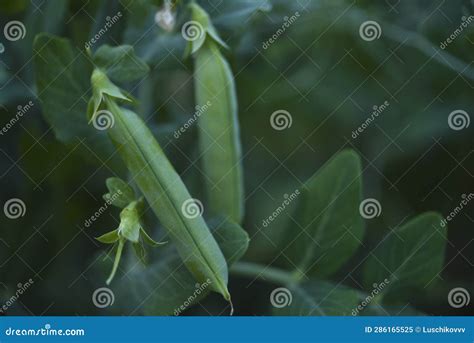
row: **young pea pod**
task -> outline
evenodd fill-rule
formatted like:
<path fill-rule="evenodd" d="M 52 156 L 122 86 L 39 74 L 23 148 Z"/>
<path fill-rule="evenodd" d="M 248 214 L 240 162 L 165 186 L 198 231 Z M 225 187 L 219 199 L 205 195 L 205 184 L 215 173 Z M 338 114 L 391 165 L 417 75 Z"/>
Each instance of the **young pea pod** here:
<path fill-rule="evenodd" d="M 215 215 L 225 215 L 235 222 L 240 223 L 244 214 L 244 198 L 241 148 L 239 134 L 239 125 L 237 115 L 237 103 L 234 79 L 229 65 L 219 50 L 219 46 L 227 47 L 224 42 L 220 39 L 207 14 L 200 6 L 193 2 L 190 6 L 192 13 L 192 18 L 200 34 L 197 39 L 191 40 L 187 50 L 193 55 L 195 67 L 194 77 L 195 93 L 197 108 L 202 113 L 199 118 L 199 137 L 200 149 L 207 186 L 207 191 L 209 200 L 210 212 Z"/>
<path fill-rule="evenodd" d="M 94 92 L 101 95 L 107 109 L 114 116 L 114 125 L 108 129 L 108 133 L 130 172 L 133 180 L 137 184 L 144 196 L 172 239 L 184 263 L 199 282 L 204 282 L 209 279 L 211 289 L 223 295 L 226 300 L 230 301 L 230 295 L 227 288 L 228 270 L 225 259 L 218 245 L 201 215 L 195 212 L 195 204 L 183 182 L 167 158 L 151 132 L 138 115 L 129 110 L 119 107 L 114 96 L 103 92 Z M 106 78 L 106 74 L 102 74 L 101 79 Z M 96 103 L 96 99 L 92 102 Z"/>

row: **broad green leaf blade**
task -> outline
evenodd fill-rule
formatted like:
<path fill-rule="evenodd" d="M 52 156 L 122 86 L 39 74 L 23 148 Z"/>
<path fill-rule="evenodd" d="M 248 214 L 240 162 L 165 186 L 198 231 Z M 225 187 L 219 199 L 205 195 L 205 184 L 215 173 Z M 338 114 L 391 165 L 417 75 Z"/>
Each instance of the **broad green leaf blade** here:
<path fill-rule="evenodd" d="M 223 295 L 226 300 L 230 300 L 230 295 L 227 288 L 228 272 L 226 262 L 219 247 L 201 216 L 189 215 L 183 210 L 183 206 L 192 198 L 180 177 L 176 172 L 150 131 L 142 120 L 134 112 L 121 108 L 112 100 L 106 98 L 107 107 L 115 117 L 115 125 L 107 131 L 135 181 L 139 187 L 153 210 L 171 237 L 183 261 L 199 282 L 204 282 L 209 279 L 211 280 L 211 289 Z"/>
<path fill-rule="evenodd" d="M 126 182 L 121 179 L 117 177 L 111 177 L 106 180 L 106 185 L 109 192 L 104 194 L 103 198 L 108 202 L 113 205 L 120 208 L 124 208 L 136 199 L 136 196 L 134 191 Z"/>
<path fill-rule="evenodd" d="M 195 279 L 174 249 L 154 259 L 156 261 L 143 270 L 132 266 L 129 278 L 124 279 L 121 288 L 126 292 L 133 290 L 134 298 L 139 305 L 138 311 L 146 315 L 179 315 L 186 309 L 203 299 L 210 292 L 210 287 L 207 281 L 196 283 Z M 249 240 L 247 233 L 239 226 L 223 220 L 219 218 L 208 223 L 229 265 L 239 259 L 247 249 Z M 124 304 L 128 309 L 130 305 L 128 300 Z"/>
<path fill-rule="evenodd" d="M 357 154 L 347 150 L 336 155 L 308 180 L 302 188 L 296 213 L 293 217 L 283 244 L 283 252 L 290 268 L 296 268 L 295 272 L 303 278 L 309 274 L 321 277 L 329 275 L 337 271 L 355 252 L 363 240 L 364 228 L 363 220 L 359 212 L 359 206 L 361 199 L 361 163 Z"/>
<path fill-rule="evenodd" d="M 135 81 L 144 77 L 149 73 L 149 67 L 140 58 L 136 56 L 133 47 L 129 45 L 123 45 L 115 47 L 112 47 L 108 45 L 103 45 L 98 49 L 94 55 L 94 63 L 100 68 L 104 69 L 108 77 L 113 80 L 120 83 L 123 82 Z"/>
<path fill-rule="evenodd" d="M 273 308 L 272 311 L 274 315 L 297 316 L 349 316 L 354 308 L 358 305 L 359 299 L 358 291 L 345 286 L 319 281 L 309 281 L 298 285 L 290 286 L 287 288 L 277 288 L 270 296 L 270 304 Z"/>
<path fill-rule="evenodd" d="M 424 289 L 430 286 L 436 279 L 443 267 L 446 241 L 446 228 L 442 223 L 443 218 L 437 213 L 428 212 L 413 219 L 404 225 L 393 230 L 389 233 L 369 256 L 364 265 L 364 283 L 367 289 L 371 288 L 373 284 L 385 279 L 389 280 L 388 287 L 383 291 L 399 295 L 403 292 L 413 288 Z"/>
<path fill-rule="evenodd" d="M 57 138 L 61 141 L 67 143 L 75 142 L 77 138 L 90 137 L 99 137 L 99 132 L 92 127 L 88 126 L 84 114 L 87 108 L 87 102 L 90 85 L 90 76 L 92 72 L 92 67 L 81 53 L 73 48 L 68 40 L 59 38 L 48 34 L 39 34 L 36 38 L 34 44 L 34 59 L 36 83 L 40 100 L 45 118 L 53 128 Z M 102 140 L 107 137 L 101 137 Z"/>
<path fill-rule="evenodd" d="M 233 221 L 241 223 L 244 213 L 244 194 L 241 145 L 239 134 L 236 93 L 233 76 L 229 65 L 220 52 L 216 44 L 209 39 L 200 50 L 194 55 L 195 65 L 194 81 L 196 100 L 200 113 L 198 121 L 199 127 L 199 143 L 208 194 L 211 214 L 229 216 Z"/>
<path fill-rule="evenodd" d="M 96 240 L 100 241 L 101 243 L 110 244 L 117 242 L 119 240 L 118 229 L 109 232 L 101 236 L 96 238 Z"/>
<path fill-rule="evenodd" d="M 142 227 L 140 230 L 140 232 L 141 236 L 144 242 L 145 243 L 152 247 L 157 247 L 163 245 L 164 245 L 168 242 L 158 242 L 152 239 Z"/>

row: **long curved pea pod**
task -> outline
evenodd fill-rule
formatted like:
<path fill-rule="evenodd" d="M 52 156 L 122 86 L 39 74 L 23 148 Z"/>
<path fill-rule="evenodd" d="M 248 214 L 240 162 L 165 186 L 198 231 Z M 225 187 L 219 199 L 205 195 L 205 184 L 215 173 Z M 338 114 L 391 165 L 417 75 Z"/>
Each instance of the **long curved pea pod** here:
<path fill-rule="evenodd" d="M 108 111 L 113 115 L 114 125 L 108 128 L 108 133 L 137 185 L 172 239 L 184 263 L 199 282 L 204 282 L 209 279 L 211 289 L 223 295 L 226 300 L 230 301 L 230 295 L 227 288 L 228 276 L 228 269 L 224 256 L 204 220 L 200 215 L 185 207 L 192 199 L 185 185 L 167 158 L 156 140 L 148 128 L 138 115 L 131 111 L 118 106 L 114 97 L 106 93 L 101 96 Z"/>
<path fill-rule="evenodd" d="M 241 144 L 240 144 L 236 94 L 233 75 L 229 65 L 219 50 L 219 46 L 225 46 L 218 36 L 206 12 L 196 4 L 192 2 L 191 7 L 193 21 L 199 23 L 197 26 L 201 34 L 199 39 L 190 42 L 188 49 L 194 58 L 194 80 L 196 104 L 201 113 L 198 120 L 199 126 L 199 138 L 200 150 L 207 187 L 210 212 L 215 215 L 224 215 L 236 222 L 240 223 L 244 214 L 244 202 L 243 175 L 241 159 Z"/>

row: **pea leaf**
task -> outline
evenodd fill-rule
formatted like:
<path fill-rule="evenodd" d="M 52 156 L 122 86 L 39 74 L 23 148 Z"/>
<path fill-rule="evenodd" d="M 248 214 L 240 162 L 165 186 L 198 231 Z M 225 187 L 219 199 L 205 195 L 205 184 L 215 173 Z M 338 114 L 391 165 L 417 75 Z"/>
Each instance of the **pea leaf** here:
<path fill-rule="evenodd" d="M 166 254 L 158 257 L 155 263 L 148 265 L 146 269 L 137 268 L 132 266 L 127 278 L 123 280 L 120 289 L 126 293 L 131 289 L 142 313 L 146 315 L 166 315 L 179 314 L 184 310 L 179 307 L 187 308 L 204 298 L 210 291 L 209 283 L 205 282 L 197 284 L 193 276 L 185 266 L 176 251 L 172 250 Z M 219 218 L 210 221 L 209 225 L 229 265 L 237 261 L 245 252 L 248 246 L 249 240 L 247 233 L 239 225 Z M 126 302 L 124 306 L 130 307 L 130 303 Z"/>
<path fill-rule="evenodd" d="M 34 40 L 34 58 L 36 83 L 38 90 L 38 96 L 41 102 L 45 118 L 53 128 L 57 138 L 61 141 L 67 143 L 73 142 L 77 137 L 100 138 L 101 142 L 107 137 L 101 137 L 93 127 L 89 127 L 84 116 L 87 106 L 90 78 L 92 67 L 80 51 L 74 50 L 69 41 L 47 34 L 39 34 Z"/>
<path fill-rule="evenodd" d="M 270 299 L 273 304 L 273 309 L 272 311 L 274 315 L 294 316 L 346 316 L 351 315 L 352 310 L 358 305 L 359 299 L 358 291 L 348 287 L 327 282 L 319 281 L 309 281 L 298 285 L 288 286 L 288 288 L 281 288 L 277 289 L 270 295 Z"/>
<path fill-rule="evenodd" d="M 96 52 L 93 58 L 96 65 L 100 68 L 104 69 L 108 77 L 114 81 L 121 83 L 124 82 L 134 81 L 145 77 L 149 71 L 148 65 L 135 55 L 133 47 L 129 45 L 123 45 L 115 47 L 112 47 L 108 45 L 102 45 Z"/>
<path fill-rule="evenodd" d="M 106 180 L 106 185 L 109 191 L 109 192 L 103 195 L 104 200 L 111 203 L 113 205 L 120 208 L 125 208 L 129 204 L 137 198 L 134 191 L 126 182 L 121 179 L 117 177 L 111 177 Z"/>
<path fill-rule="evenodd" d="M 446 229 L 442 224 L 442 217 L 436 213 L 429 212 L 418 216 L 402 226 L 395 229 L 389 233 L 369 256 L 364 265 L 364 284 L 369 289 L 376 283 L 388 278 L 388 287 L 384 288 L 385 293 L 399 294 L 413 287 L 423 289 L 433 282 L 442 269 L 444 258 L 446 238 Z"/>
<path fill-rule="evenodd" d="M 359 157 L 353 151 L 343 151 L 335 156 L 305 183 L 301 190 L 301 194 L 296 214 L 292 217 L 291 228 L 284 242 L 285 246 L 283 253 L 289 261 L 291 266 L 296 266 L 296 272 L 302 275 L 307 273 L 320 276 L 327 276 L 337 271 L 358 248 L 363 238 L 364 230 L 363 221 L 358 209 L 361 199 L 361 165 Z"/>
<path fill-rule="evenodd" d="M 117 242 L 119 240 L 118 229 L 111 231 L 101 236 L 96 238 L 97 240 L 101 242 L 101 243 L 110 244 Z"/>

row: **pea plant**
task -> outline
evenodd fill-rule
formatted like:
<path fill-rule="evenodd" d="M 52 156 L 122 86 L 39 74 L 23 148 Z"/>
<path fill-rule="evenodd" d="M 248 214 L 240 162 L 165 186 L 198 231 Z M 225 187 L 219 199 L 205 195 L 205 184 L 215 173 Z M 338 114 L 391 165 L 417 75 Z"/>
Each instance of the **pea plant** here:
<path fill-rule="evenodd" d="M 443 267 L 446 229 L 439 214 L 430 212 L 421 214 L 389 232 L 362 261 L 355 258 L 365 247 L 365 221 L 380 215 L 381 205 L 376 199 L 364 199 L 362 182 L 363 168 L 359 155 L 351 150 L 339 151 L 298 188 L 294 208 L 287 199 L 288 210 L 293 212 L 277 245 L 283 254 L 269 265 L 247 260 L 245 254 L 252 241 L 245 229 L 245 204 L 243 157 L 240 135 L 238 107 L 233 71 L 227 59 L 233 53 L 213 24 L 210 16 L 196 1 L 183 4 L 168 1 L 166 29 L 172 29 L 175 12 L 179 10 L 182 19 L 181 41 L 186 44 L 184 63 L 192 63 L 195 106 L 207 109 L 195 119 L 199 139 L 190 146 L 198 152 L 203 173 L 204 193 L 199 199 L 188 187 L 157 138 L 155 118 L 144 113 L 137 95 L 140 85 L 150 72 L 148 64 L 128 45 L 88 47 L 79 51 L 66 39 L 44 33 L 37 36 L 34 43 L 36 82 L 45 118 L 54 129 L 57 138 L 67 144 L 82 140 L 96 148 L 88 153 L 100 156 L 113 173 L 105 182 L 107 190 L 104 199 L 120 209 L 118 228 L 112 231 L 96 226 L 89 228 L 99 241 L 115 251 L 109 278 L 101 269 L 102 281 L 115 291 L 117 304 L 126 304 L 133 297 L 139 299 L 140 313 L 152 315 L 176 315 L 205 300 L 211 292 L 221 295 L 233 313 L 234 303 L 238 314 L 240 300 L 234 297 L 228 282 L 236 279 L 259 280 L 272 289 L 265 302 L 274 315 L 359 315 L 414 314 L 417 310 L 405 306 L 408 292 L 431 287 Z M 347 265 L 357 264 L 364 270 L 354 283 L 336 281 Z"/>

